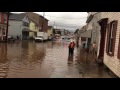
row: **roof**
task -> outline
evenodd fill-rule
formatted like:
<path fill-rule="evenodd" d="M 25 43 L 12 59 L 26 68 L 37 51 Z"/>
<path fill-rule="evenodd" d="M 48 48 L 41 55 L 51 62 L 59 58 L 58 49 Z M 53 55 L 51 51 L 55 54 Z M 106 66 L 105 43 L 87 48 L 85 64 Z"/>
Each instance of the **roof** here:
<path fill-rule="evenodd" d="M 41 16 L 42 18 L 44 17 L 40 15 L 32 12 L 26 12 L 26 13 L 31 21 L 33 21 L 35 24 L 40 25 L 40 22 L 39 21 Z M 44 19 L 48 21 L 45 17 Z"/>
<path fill-rule="evenodd" d="M 31 30 L 27 28 L 23 28 L 22 31 L 31 32 Z"/>
<path fill-rule="evenodd" d="M 86 25 L 82 27 L 79 31 L 81 33 L 82 33 L 87 31 L 86 26 Z"/>
<path fill-rule="evenodd" d="M 92 15 L 90 15 L 87 20 L 86 23 L 89 23 L 92 19 L 94 16 Z"/>
<path fill-rule="evenodd" d="M 88 30 L 88 31 L 81 33 L 80 32 L 80 37 L 92 38 L 91 37 L 91 31 L 93 30 Z"/>
<path fill-rule="evenodd" d="M 39 15 L 35 13 L 30 12 L 26 12 L 26 13 L 31 21 L 32 21 L 36 24 L 39 25 Z"/>
<path fill-rule="evenodd" d="M 40 18 L 42 18 L 44 17 L 40 15 L 32 12 L 24 12 L 26 13 L 22 13 L 18 14 L 12 13 L 12 16 L 11 14 L 9 19 L 12 20 L 21 20 L 27 15 L 31 21 L 33 21 L 35 24 L 40 25 L 40 20 L 39 22 Z M 44 18 L 45 20 L 50 21 L 48 19 Z"/>
<path fill-rule="evenodd" d="M 21 20 L 27 15 L 25 13 L 17 14 L 13 13 L 12 12 L 9 18 L 9 19 L 14 20 Z"/>

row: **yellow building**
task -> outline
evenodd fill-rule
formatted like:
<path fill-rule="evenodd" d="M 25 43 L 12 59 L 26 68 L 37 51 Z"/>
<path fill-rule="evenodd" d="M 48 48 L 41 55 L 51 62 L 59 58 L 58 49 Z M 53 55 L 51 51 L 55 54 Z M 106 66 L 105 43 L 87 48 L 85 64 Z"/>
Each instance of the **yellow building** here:
<path fill-rule="evenodd" d="M 31 19 L 30 22 L 29 29 L 33 32 L 29 32 L 29 38 L 32 39 L 35 37 L 36 37 L 37 31 L 36 25 Z"/>
<path fill-rule="evenodd" d="M 48 26 L 48 30 L 47 31 L 49 39 L 52 35 L 53 37 L 53 27 L 52 26 Z"/>

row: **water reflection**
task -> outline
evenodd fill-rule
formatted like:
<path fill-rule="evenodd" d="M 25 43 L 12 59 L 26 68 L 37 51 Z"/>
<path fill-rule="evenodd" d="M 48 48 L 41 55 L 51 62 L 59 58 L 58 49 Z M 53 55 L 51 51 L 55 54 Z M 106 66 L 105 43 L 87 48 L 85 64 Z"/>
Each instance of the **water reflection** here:
<path fill-rule="evenodd" d="M 15 51 L 13 52 L 18 54 L 8 54 L 13 57 L 11 57 L 9 72 L 8 73 L 8 78 L 11 77 L 19 77 L 17 78 L 24 77 L 36 77 L 32 74 L 31 70 L 37 70 L 35 69 L 42 67 L 39 65 L 41 65 L 44 59 L 46 51 L 45 48 L 46 47 L 45 44 L 41 43 L 36 43 L 33 41 L 22 41 L 21 43 L 20 41 L 18 45 L 16 45 L 17 43 L 12 46 L 15 46 L 10 49 L 9 50 L 8 52 L 10 53 L 11 51 Z M 36 71 L 37 73 L 40 71 Z M 10 43 L 8 46 L 10 45 L 11 47 Z M 30 75 L 27 74 L 30 73 Z"/>
<path fill-rule="evenodd" d="M 73 62 L 73 55 L 69 56 L 68 57 L 68 61 Z"/>
<path fill-rule="evenodd" d="M 85 77 L 85 75 L 87 75 L 91 77 L 103 77 L 108 76 L 105 71 L 101 68 L 97 67 L 92 57 L 88 54 L 88 56 L 81 52 L 75 48 L 75 51 L 73 56 L 68 56 L 68 46 L 69 42 L 61 41 L 62 42 L 58 41 L 52 42 L 52 41 L 36 43 L 33 41 L 19 41 L 19 42 L 4 44 L 6 43 L 0 43 L 0 75 L 4 76 L 2 77 L 13 78 L 27 78 L 47 77 L 51 77 L 49 76 L 56 77 L 63 77 L 67 75 L 68 76 L 72 77 L 76 76 L 79 77 L 79 74 L 83 76 L 81 77 Z"/>
<path fill-rule="evenodd" d="M 0 43 L 0 77 L 6 78 L 5 77 L 7 76 L 7 72 L 9 67 L 7 60 L 8 62 L 7 51 L 7 44 L 5 43 L 6 44 Z"/>
<path fill-rule="evenodd" d="M 0 43 L 0 64 L 3 63 L 5 63 L 7 60 L 7 44 Z"/>

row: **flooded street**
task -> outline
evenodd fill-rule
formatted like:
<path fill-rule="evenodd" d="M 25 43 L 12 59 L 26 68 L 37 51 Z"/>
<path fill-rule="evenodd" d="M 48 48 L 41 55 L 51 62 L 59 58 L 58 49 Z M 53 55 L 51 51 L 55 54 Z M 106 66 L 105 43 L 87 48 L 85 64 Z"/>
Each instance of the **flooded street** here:
<path fill-rule="evenodd" d="M 75 48 L 73 58 L 72 56 L 68 57 L 68 46 L 69 42 L 65 41 L 58 41 L 60 40 L 52 42 L 53 41 L 50 41 L 37 43 L 33 41 L 21 41 L 13 43 L 12 42 L 10 43 L 4 44 L 6 43 L 0 43 L 0 77 L 3 78 L 111 78 L 115 77 L 111 75 L 102 67 L 98 67 L 94 60 L 91 59 L 86 57 L 82 54 L 80 54 L 80 50 L 76 48 Z"/>

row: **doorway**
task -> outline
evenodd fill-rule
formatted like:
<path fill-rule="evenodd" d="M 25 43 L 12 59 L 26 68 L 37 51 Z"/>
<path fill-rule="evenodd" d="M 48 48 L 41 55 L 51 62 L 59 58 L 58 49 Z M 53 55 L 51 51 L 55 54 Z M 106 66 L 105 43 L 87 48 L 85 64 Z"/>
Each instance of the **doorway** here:
<path fill-rule="evenodd" d="M 105 18 L 103 19 L 98 22 L 101 27 L 100 34 L 101 35 L 100 42 L 100 47 L 99 52 L 98 59 L 102 59 L 102 63 L 103 62 L 104 54 L 105 42 L 106 32 L 107 26 L 108 18 Z"/>

